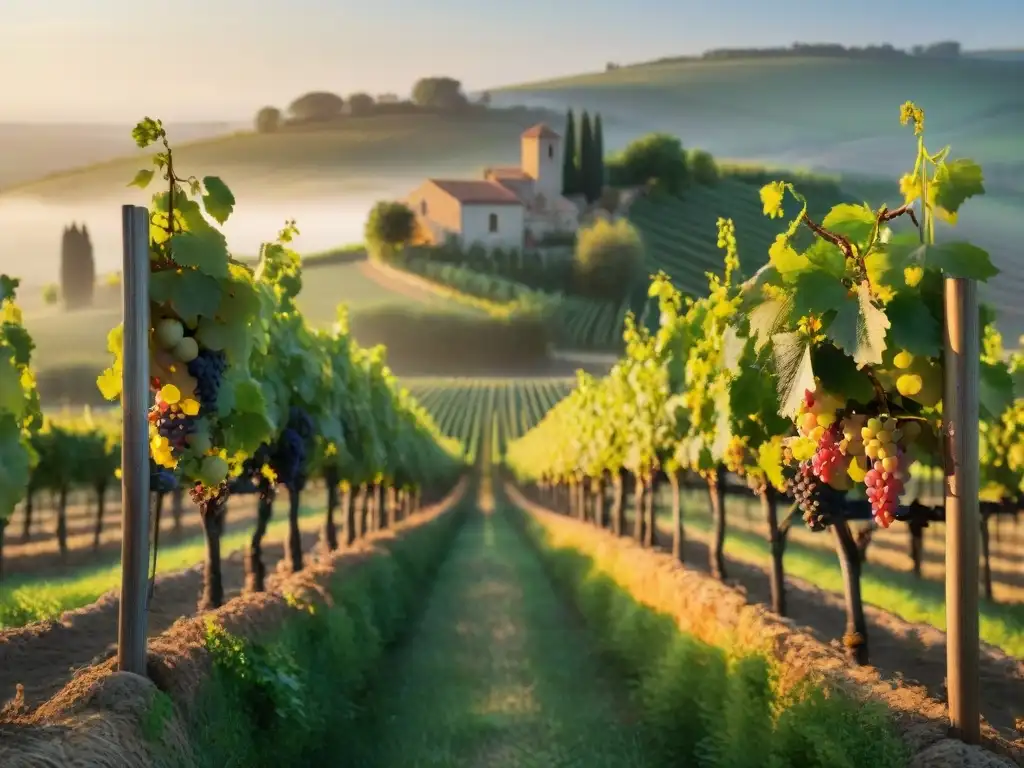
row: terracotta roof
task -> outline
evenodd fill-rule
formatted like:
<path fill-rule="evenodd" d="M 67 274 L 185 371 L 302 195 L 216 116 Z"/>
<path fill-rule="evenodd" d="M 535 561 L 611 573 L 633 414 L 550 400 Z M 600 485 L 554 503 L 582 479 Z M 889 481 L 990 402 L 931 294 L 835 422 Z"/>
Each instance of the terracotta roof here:
<path fill-rule="evenodd" d="M 492 177 L 499 179 L 522 179 L 520 180 L 532 179 L 519 166 L 507 166 L 505 167 L 493 167 L 485 169 L 485 178 Z"/>
<path fill-rule="evenodd" d="M 475 180 L 449 180 L 429 179 L 428 181 L 445 193 L 464 204 L 504 204 L 521 205 L 521 201 L 513 192 L 496 182 Z"/>
<path fill-rule="evenodd" d="M 521 138 L 546 138 L 553 139 L 561 138 L 560 135 L 543 123 L 539 123 L 523 132 Z"/>

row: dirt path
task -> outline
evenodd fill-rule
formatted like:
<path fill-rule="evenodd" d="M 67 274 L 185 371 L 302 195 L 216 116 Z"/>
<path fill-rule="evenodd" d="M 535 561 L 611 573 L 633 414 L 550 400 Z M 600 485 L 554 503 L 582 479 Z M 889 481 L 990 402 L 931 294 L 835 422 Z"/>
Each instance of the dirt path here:
<path fill-rule="evenodd" d="M 76 669 L 96 663 L 115 654 L 119 598 L 115 591 L 86 607 L 65 613 L 60 622 L 40 622 L 23 628 L 0 631 L 0 701 L 13 697 L 17 683 L 23 684 L 26 705 L 33 708 L 43 703 L 66 684 Z M 193 615 L 202 589 L 202 565 L 158 577 L 149 615 L 149 634 L 152 638 L 167 629 L 180 617 Z M 226 600 L 239 594 L 244 586 L 245 570 L 242 552 L 235 551 L 223 561 Z M 284 556 L 284 547 L 280 539 L 268 541 L 263 551 L 268 572 L 273 573 Z M 303 533 L 303 544 L 307 551 L 314 547 L 318 536 L 314 530 Z"/>
<path fill-rule="evenodd" d="M 619 768 L 648 766 L 629 734 L 631 730 L 623 715 L 626 692 L 607 676 L 585 630 L 577 624 L 553 590 L 535 554 L 504 517 L 484 511 L 468 519 L 441 570 L 417 632 L 397 651 L 366 705 L 366 727 L 352 729 L 363 736 L 346 765 L 372 765 L 380 768 L 539 767 Z"/>
<path fill-rule="evenodd" d="M 887 678 L 904 680 L 925 686 L 931 697 L 945 702 L 946 644 L 945 633 L 930 625 L 910 623 L 886 611 L 867 605 L 865 611 L 867 620 L 871 663 Z M 982 652 L 981 665 L 981 711 L 991 724 L 1012 738 L 1018 737 L 1014 729 L 1015 718 L 1024 716 L 1024 662 L 994 651 Z M 836 644 L 845 631 L 845 612 L 842 596 L 824 591 L 801 579 L 787 577 L 787 599 L 788 615 L 796 624 L 806 627 L 823 643 Z M 728 583 L 744 589 L 750 602 L 771 604 L 767 568 L 740 561 L 726 554 Z M 709 571 L 708 547 L 702 532 L 688 529 L 684 555 L 685 566 L 705 573 Z M 659 521 L 659 537 L 667 544 L 671 542 L 671 530 L 669 525 Z"/>

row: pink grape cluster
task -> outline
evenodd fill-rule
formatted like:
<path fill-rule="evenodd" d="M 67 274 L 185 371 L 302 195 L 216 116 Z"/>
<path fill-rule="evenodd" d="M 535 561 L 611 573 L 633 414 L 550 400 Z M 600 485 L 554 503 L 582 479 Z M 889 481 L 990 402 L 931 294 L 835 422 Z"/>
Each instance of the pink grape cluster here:
<path fill-rule="evenodd" d="M 904 490 L 904 473 L 905 469 L 904 452 L 899 443 L 900 435 L 895 419 L 882 417 L 882 419 L 870 419 L 862 430 L 867 456 L 872 463 L 865 475 L 864 480 L 875 520 L 881 527 L 886 528 L 894 521 L 900 497 Z"/>
<path fill-rule="evenodd" d="M 815 477 L 827 484 L 832 483 L 837 473 L 845 472 L 848 461 L 841 448 L 842 434 L 842 426 L 840 422 L 834 422 L 822 435 L 818 443 L 817 449 L 811 460 L 810 468 Z"/>

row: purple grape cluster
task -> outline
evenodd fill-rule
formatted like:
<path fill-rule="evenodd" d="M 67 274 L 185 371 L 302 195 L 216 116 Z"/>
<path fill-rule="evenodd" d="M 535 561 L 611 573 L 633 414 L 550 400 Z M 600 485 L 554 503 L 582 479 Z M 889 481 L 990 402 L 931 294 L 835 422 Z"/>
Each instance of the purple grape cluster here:
<path fill-rule="evenodd" d="M 214 410 L 217 406 L 217 400 L 224 373 L 227 367 L 226 357 L 223 352 L 201 349 L 197 357 L 187 364 L 189 373 L 196 381 L 195 394 L 202 407 L 207 410 Z"/>

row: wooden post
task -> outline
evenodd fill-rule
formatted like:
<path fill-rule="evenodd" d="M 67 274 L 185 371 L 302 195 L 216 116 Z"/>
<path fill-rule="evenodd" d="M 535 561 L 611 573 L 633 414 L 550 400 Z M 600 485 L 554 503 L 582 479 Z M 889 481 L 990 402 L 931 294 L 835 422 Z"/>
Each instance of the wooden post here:
<path fill-rule="evenodd" d="M 146 675 L 148 530 L 150 505 L 149 430 L 148 418 L 149 400 L 149 214 L 146 208 L 127 205 L 122 207 L 123 245 L 123 358 L 122 403 L 122 579 L 119 605 L 117 662 L 119 670 L 142 675 Z"/>
<path fill-rule="evenodd" d="M 945 278 L 945 339 L 943 412 L 945 439 L 946 600 L 947 622 L 947 683 L 951 735 L 969 744 L 980 743 L 979 672 L 979 514 L 979 411 L 980 347 L 979 310 L 976 282 L 961 278 Z"/>

